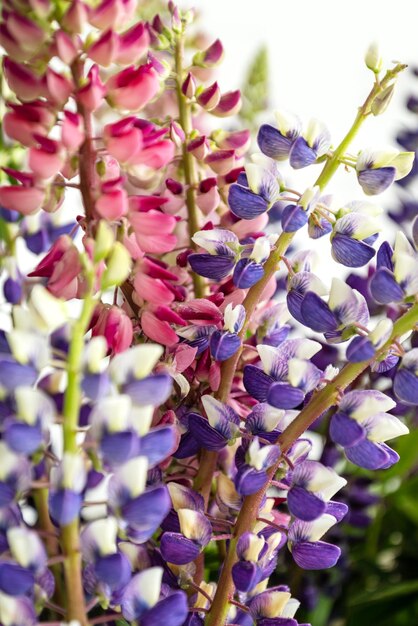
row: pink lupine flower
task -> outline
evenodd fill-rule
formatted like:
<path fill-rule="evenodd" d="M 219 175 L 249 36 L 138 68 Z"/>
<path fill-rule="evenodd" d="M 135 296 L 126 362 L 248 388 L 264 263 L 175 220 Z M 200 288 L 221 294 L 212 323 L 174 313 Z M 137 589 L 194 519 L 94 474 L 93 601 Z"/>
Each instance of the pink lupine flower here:
<path fill-rule="evenodd" d="M 207 298 L 188 300 L 186 303 L 179 303 L 176 307 L 177 313 L 190 324 L 198 326 L 214 325 L 217 326 L 223 323 L 223 316 L 219 309 L 219 306 Z M 221 293 L 221 298 L 219 299 L 223 300 Z"/>
<path fill-rule="evenodd" d="M 133 334 L 132 322 L 124 310 L 116 306 L 112 306 L 101 304 L 96 309 L 92 326 L 92 336 L 101 336 L 105 337 L 109 351 L 113 354 L 123 352 L 129 348 L 132 342 Z"/>
<path fill-rule="evenodd" d="M 57 30 L 54 35 L 54 43 L 55 51 L 58 57 L 67 65 L 71 65 L 78 53 L 79 42 L 75 43 L 74 38 L 72 38 L 70 34 L 63 30 Z"/>
<path fill-rule="evenodd" d="M 106 67 L 112 64 L 116 59 L 119 51 L 120 41 L 119 35 L 113 29 L 108 29 L 90 46 L 87 52 L 88 56 L 96 63 Z"/>
<path fill-rule="evenodd" d="M 157 74 L 151 64 L 146 64 L 138 67 L 131 66 L 112 76 L 106 83 L 107 91 L 107 98 L 112 107 L 119 109 L 133 111 L 137 111 L 144 107 L 148 102 L 154 98 L 158 91 L 160 83 Z"/>
<path fill-rule="evenodd" d="M 48 278 L 47 288 L 54 296 L 69 299 L 76 297 L 78 295 L 80 285 L 79 278 L 82 271 L 82 267 L 78 251 L 70 237 L 65 234 L 58 238 L 44 258 L 28 276 L 31 277 L 43 277 Z"/>
<path fill-rule="evenodd" d="M 90 70 L 87 77 L 87 83 L 77 91 L 77 99 L 87 110 L 91 112 L 97 109 L 101 104 L 106 91 L 99 74 L 99 69 L 97 65 L 93 65 Z"/>
<path fill-rule="evenodd" d="M 139 271 L 135 274 L 134 284 L 135 290 L 137 294 L 141 299 L 157 305 L 164 305 L 168 304 L 174 300 L 174 293 L 166 286 L 162 280 L 153 278 Z"/>
<path fill-rule="evenodd" d="M 198 102 L 205 110 L 209 111 L 215 108 L 218 104 L 221 98 L 221 94 L 219 86 L 217 82 L 214 83 L 202 91 L 197 98 Z"/>
<path fill-rule="evenodd" d="M 176 218 L 171 215 L 167 215 L 157 210 L 152 209 L 146 212 L 139 212 L 130 210 L 129 216 L 129 220 L 135 234 L 138 244 L 144 252 L 160 254 L 171 251 L 175 246 L 178 238 L 172 234 L 177 222 Z"/>
<path fill-rule="evenodd" d="M 81 33 L 86 25 L 88 17 L 88 7 L 85 3 L 80 0 L 73 0 L 69 8 L 63 17 L 61 23 L 66 29 L 72 33 Z"/>
<path fill-rule="evenodd" d="M 24 215 L 29 215 L 34 213 L 40 209 L 45 199 L 45 190 L 36 187 L 14 186 L 2 186 L 0 189 L 0 205 L 7 209 L 16 211 Z"/>
<path fill-rule="evenodd" d="M 203 135 L 194 139 L 189 142 L 187 146 L 187 150 L 198 160 L 202 161 L 206 158 L 209 153 L 210 144 L 206 136 Z"/>
<path fill-rule="evenodd" d="M 36 145 L 36 141 L 33 134 L 46 134 L 55 122 L 55 114 L 51 111 L 46 103 L 42 101 L 35 101 L 30 103 L 18 104 L 8 103 L 11 110 L 6 113 L 3 120 L 3 128 L 8 137 L 15 140 L 28 147 Z"/>
<path fill-rule="evenodd" d="M 54 140 L 48 138 L 37 134 L 33 136 L 37 143 L 36 147 L 31 147 L 29 150 L 28 162 L 31 169 L 36 175 L 43 179 L 48 179 L 56 175 L 61 168 L 64 162 L 64 158 L 62 149 L 59 143 Z"/>
<path fill-rule="evenodd" d="M 46 83 L 49 95 L 49 100 L 53 102 L 57 106 L 61 107 L 65 104 L 72 93 L 74 88 L 73 82 L 65 76 L 56 72 L 49 67 L 47 68 L 46 75 Z"/>
<path fill-rule="evenodd" d="M 25 16 L 13 11 L 7 14 L 6 20 L 7 28 L 12 36 L 23 50 L 33 54 L 37 51 L 45 40 L 47 35 L 46 31 L 39 26 L 32 20 Z"/>
<path fill-rule="evenodd" d="M 216 178 L 208 178 L 201 181 L 198 190 L 196 194 L 196 202 L 199 208 L 206 217 L 208 215 L 218 207 L 220 201 L 220 197 L 217 185 L 217 181 Z"/>
<path fill-rule="evenodd" d="M 235 154 L 234 150 L 218 150 L 213 152 L 206 157 L 205 162 L 214 172 L 220 175 L 224 175 L 228 172 L 234 167 L 235 161 Z"/>
<path fill-rule="evenodd" d="M 181 87 L 182 92 L 185 96 L 189 98 L 193 98 L 195 94 L 196 90 L 196 81 L 192 73 L 190 72 L 189 72 Z"/>
<path fill-rule="evenodd" d="M 18 42 L 12 35 L 5 22 L 0 24 L 0 44 L 5 50 L 10 57 L 19 62 L 24 61 L 30 59 L 31 53 L 23 49 Z"/>
<path fill-rule="evenodd" d="M 84 141 L 84 131 L 82 119 L 79 114 L 66 110 L 64 110 L 64 117 L 61 128 L 61 141 L 65 148 L 71 153 L 76 152 Z"/>
<path fill-rule="evenodd" d="M 116 178 L 118 179 L 107 181 L 101 185 L 101 194 L 96 203 L 95 207 L 100 216 L 111 221 L 118 220 L 128 212 L 128 197 L 126 192 L 122 185 L 124 181 L 123 177 Z"/>
<path fill-rule="evenodd" d="M 40 97 L 47 96 L 47 90 L 44 78 L 37 76 L 24 65 L 16 63 L 6 56 L 4 62 L 4 74 L 10 88 L 21 101 L 31 101 Z"/>
<path fill-rule="evenodd" d="M 127 162 L 142 149 L 143 143 L 143 135 L 141 130 L 135 126 L 136 117 L 131 116 L 111 124 L 107 124 L 104 128 L 103 134 L 106 147 L 110 154 L 123 163 Z"/>
<path fill-rule="evenodd" d="M 141 316 L 141 324 L 143 332 L 152 340 L 169 347 L 174 345 L 179 342 L 179 337 L 171 327 L 167 320 L 161 319 L 160 315 L 155 313 L 151 310 L 145 310 Z"/>
<path fill-rule="evenodd" d="M 145 165 L 154 169 L 159 169 L 163 167 L 173 158 L 175 148 L 173 142 L 168 139 L 163 139 L 168 131 L 164 128 L 160 129 L 152 124 L 144 120 L 130 116 L 115 123 L 106 125 L 104 129 L 104 137 L 107 148 L 110 154 L 116 158 L 122 163 L 129 165 Z"/>
<path fill-rule="evenodd" d="M 225 117 L 235 115 L 240 110 L 242 103 L 240 91 L 236 90 L 237 91 L 226 92 L 221 98 L 218 105 L 210 112 L 218 117 Z"/>
<path fill-rule="evenodd" d="M 126 65 L 138 61 L 145 53 L 147 51 L 150 44 L 150 36 L 145 24 L 141 22 L 139 22 L 125 32 L 119 35 L 119 47 L 116 59 L 117 64 Z"/>
<path fill-rule="evenodd" d="M 98 29 L 104 30 L 108 28 L 119 28 L 133 17 L 137 3 L 133 0 L 103 0 L 97 7 L 90 12 L 89 22 Z"/>
<path fill-rule="evenodd" d="M 225 149 L 233 149 L 238 157 L 243 156 L 250 146 L 251 142 L 251 135 L 249 130 L 246 129 L 241 131 L 225 132 L 221 132 L 220 137 L 216 137 L 216 141 L 220 148 Z"/>

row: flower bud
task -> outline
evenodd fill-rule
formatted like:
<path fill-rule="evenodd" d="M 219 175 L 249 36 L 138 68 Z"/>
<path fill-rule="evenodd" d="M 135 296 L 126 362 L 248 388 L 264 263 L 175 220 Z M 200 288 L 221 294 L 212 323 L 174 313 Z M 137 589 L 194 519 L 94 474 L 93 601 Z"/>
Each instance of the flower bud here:
<path fill-rule="evenodd" d="M 64 117 L 61 128 L 61 140 L 65 148 L 71 153 L 76 152 L 84 141 L 84 132 L 82 119 L 80 115 L 70 111 L 64 110 Z"/>
<path fill-rule="evenodd" d="M 53 104 L 61 107 L 65 104 L 72 93 L 74 88 L 73 82 L 71 80 L 48 67 L 46 74 L 46 83 L 49 94 L 49 99 L 52 100 Z"/>
<path fill-rule="evenodd" d="M 62 26 L 68 31 L 72 33 L 81 33 L 86 25 L 88 17 L 88 10 L 86 4 L 79 0 L 73 0 L 70 6 L 67 11 L 64 15 L 61 21 Z"/>
<path fill-rule="evenodd" d="M 197 159 L 200 161 L 203 161 L 209 153 L 209 143 L 206 137 L 203 135 L 190 141 L 187 146 L 187 151 L 191 153 Z"/>
<path fill-rule="evenodd" d="M 194 97 L 196 90 L 196 81 L 192 73 L 189 72 L 181 87 L 182 92 L 186 97 L 190 99 Z"/>
<path fill-rule="evenodd" d="M 150 44 L 150 36 L 145 24 L 140 21 L 124 33 L 119 35 L 119 49 L 116 58 L 116 63 L 123 65 L 127 65 L 133 62 L 137 62 L 146 52 Z"/>
<path fill-rule="evenodd" d="M 106 90 L 100 78 L 98 65 L 93 65 L 88 74 L 86 84 L 81 87 L 77 92 L 76 97 L 87 110 L 91 112 L 97 109 L 101 104 L 106 91 Z"/>
<path fill-rule="evenodd" d="M 234 150 L 217 150 L 208 155 L 205 159 L 205 163 L 217 174 L 224 175 L 228 172 L 234 167 L 235 161 L 235 154 Z"/>
<path fill-rule="evenodd" d="M 379 94 L 375 97 L 372 103 L 371 108 L 372 112 L 374 116 L 380 115 L 385 112 L 390 103 L 393 96 L 395 87 L 395 83 L 392 83 L 387 87 Z"/>
<path fill-rule="evenodd" d="M 137 111 L 143 108 L 148 102 L 154 98 L 159 89 L 159 82 L 157 74 L 154 69 L 149 63 L 136 68 L 132 66 L 113 76 L 106 82 L 107 92 L 107 98 L 111 106 L 117 109 L 132 111 Z"/>
<path fill-rule="evenodd" d="M 377 42 L 373 42 L 369 47 L 366 52 L 365 57 L 365 62 L 367 67 L 376 74 L 380 72 L 382 68 L 383 62 Z"/>
<path fill-rule="evenodd" d="M 108 259 L 106 269 L 102 275 L 101 284 L 102 289 L 104 290 L 108 288 L 122 284 L 128 278 L 131 268 L 131 258 L 129 253 L 123 245 L 119 242 L 115 242 L 113 249 Z"/>
<path fill-rule="evenodd" d="M 107 257 L 111 251 L 115 241 L 114 233 L 110 225 L 104 220 L 100 220 L 97 229 L 95 238 L 94 257 L 95 262 L 101 261 Z"/>
<path fill-rule="evenodd" d="M 109 29 L 100 36 L 89 48 L 87 52 L 89 58 L 90 58 L 96 63 L 102 66 L 107 67 L 113 63 L 117 57 L 119 50 L 119 35 L 111 29 Z"/>
<path fill-rule="evenodd" d="M 62 30 L 57 30 L 55 33 L 55 39 L 54 41 L 57 55 L 65 64 L 69 65 L 73 62 L 77 55 L 77 47 L 74 42 L 71 36 L 66 31 Z"/>
<path fill-rule="evenodd" d="M 215 82 L 200 93 L 197 98 L 198 103 L 206 110 L 210 111 L 216 107 L 220 101 L 221 97 L 220 89 L 217 82 Z"/>
<path fill-rule="evenodd" d="M 221 60 L 223 56 L 223 47 L 221 41 L 217 38 L 206 50 L 196 53 L 193 58 L 193 64 L 202 67 L 213 67 L 217 65 Z"/>
<path fill-rule="evenodd" d="M 235 115 L 240 110 L 242 103 L 240 90 L 235 91 L 227 92 L 221 98 L 217 106 L 210 112 L 218 117 L 225 117 Z"/>

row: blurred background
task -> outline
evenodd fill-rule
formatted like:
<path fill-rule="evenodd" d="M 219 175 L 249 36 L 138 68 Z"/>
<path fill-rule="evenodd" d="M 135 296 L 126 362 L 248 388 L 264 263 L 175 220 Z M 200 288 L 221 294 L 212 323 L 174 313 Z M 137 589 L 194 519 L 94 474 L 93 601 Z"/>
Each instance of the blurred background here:
<path fill-rule="evenodd" d="M 378 42 L 386 66 L 393 60 L 408 63 L 410 67 L 400 78 L 394 98 L 384 116 L 368 119 L 353 145 L 352 152 L 366 147 L 416 150 L 418 143 L 418 107 L 411 96 L 418 96 L 418 79 L 414 72 L 418 65 L 418 4 L 407 0 L 375 0 L 342 2 L 301 0 L 283 1 L 196 0 L 180 3 L 183 8 L 195 6 L 199 12 L 201 29 L 214 39 L 220 37 L 225 49 L 225 58 L 219 69 L 219 81 L 222 90 L 242 88 L 246 97 L 241 122 L 255 128 L 262 122 L 273 122 L 273 111 L 278 108 L 297 113 L 304 121 L 315 116 L 326 123 L 336 144 L 340 141 L 370 89 L 373 77 L 364 64 L 364 53 L 371 42 Z M 411 434 L 396 441 L 401 461 L 390 470 L 372 473 L 355 469 L 338 458 L 331 458 L 335 451 L 325 449 L 323 460 L 343 472 L 349 483 L 342 493 L 351 509 L 345 525 L 340 525 L 338 538 L 343 551 L 343 557 L 338 566 L 329 571 L 305 573 L 288 558 L 283 559 L 276 576 L 276 584 L 290 583 L 292 594 L 303 602 L 297 619 L 317 626 L 414 626 L 418 624 L 418 434 L 416 414 L 410 415 Z M 391 191 L 372 199 L 393 216 L 386 220 L 384 235 L 392 242 L 397 229 L 401 227 L 410 236 L 412 219 L 418 212 L 418 187 L 414 171 L 402 185 L 394 185 Z M 343 201 L 362 199 L 354 174 L 341 171 L 330 186 Z M 319 251 L 319 273 L 329 279 L 342 269 L 330 259 L 327 237 L 310 243 Z M 306 168 L 307 180 L 299 170 L 294 182 L 299 189 L 302 183 L 312 184 L 315 168 Z"/>

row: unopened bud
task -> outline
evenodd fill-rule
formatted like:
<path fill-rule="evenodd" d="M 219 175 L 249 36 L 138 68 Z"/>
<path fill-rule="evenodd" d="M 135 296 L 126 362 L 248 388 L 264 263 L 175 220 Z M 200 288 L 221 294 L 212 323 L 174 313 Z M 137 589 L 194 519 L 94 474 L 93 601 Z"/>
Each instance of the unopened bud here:
<path fill-rule="evenodd" d="M 101 283 L 102 289 L 105 289 L 122 284 L 128 277 L 131 269 L 131 258 L 129 253 L 125 247 L 120 242 L 116 242 L 113 247 L 113 249 L 108 259 L 106 269 L 103 273 Z"/>
<path fill-rule="evenodd" d="M 379 94 L 375 97 L 371 105 L 371 110 L 374 116 L 380 115 L 385 112 L 390 103 L 393 96 L 395 87 L 395 83 L 393 83 L 387 87 Z"/>
<path fill-rule="evenodd" d="M 367 67 L 376 74 L 377 74 L 381 71 L 383 60 L 380 54 L 379 48 L 376 42 L 373 42 L 369 47 L 365 55 L 365 62 Z"/>
<path fill-rule="evenodd" d="M 94 255 L 94 261 L 97 262 L 104 259 L 108 256 L 111 251 L 115 241 L 115 239 L 113 231 L 109 224 L 104 220 L 100 220 L 98 226 L 95 238 Z"/>

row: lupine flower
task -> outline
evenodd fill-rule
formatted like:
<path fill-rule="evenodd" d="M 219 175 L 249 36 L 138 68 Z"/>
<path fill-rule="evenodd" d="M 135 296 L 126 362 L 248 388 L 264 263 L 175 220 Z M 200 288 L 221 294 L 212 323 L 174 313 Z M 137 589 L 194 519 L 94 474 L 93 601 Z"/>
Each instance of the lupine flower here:
<path fill-rule="evenodd" d="M 370 319 L 366 302 L 363 296 L 358 292 L 339 279 L 333 278 L 328 303 L 327 305 L 314 291 L 307 291 L 302 299 L 300 307 L 300 321 L 313 330 L 324 333 L 328 341 L 337 343 L 345 340 L 355 333 L 355 328 L 358 323 L 366 327 Z"/>
<path fill-rule="evenodd" d="M 361 336 L 355 337 L 347 348 L 346 355 L 347 359 L 351 362 L 359 362 L 368 360 L 373 358 L 377 350 L 383 346 L 389 339 L 391 335 L 393 327 L 393 323 L 388 319 L 384 319 L 377 323 L 376 328 L 365 336 Z M 388 364 L 392 363 L 388 369 L 394 366 L 397 361 L 397 357 L 394 362 L 392 357 L 384 356 L 385 359 L 389 358 L 390 360 Z M 380 362 L 382 368 L 381 371 L 385 371 L 381 359 Z"/>
<path fill-rule="evenodd" d="M 297 204 L 288 204 L 283 210 L 281 216 L 281 223 L 284 232 L 295 232 L 304 226 L 308 221 L 308 214 L 312 206 L 315 206 L 319 196 L 319 188 L 315 187 L 313 188 L 308 188 L 300 198 Z"/>
<path fill-rule="evenodd" d="M 318 277 L 309 271 L 299 271 L 291 277 L 288 283 L 287 306 L 290 313 L 296 320 L 303 324 L 304 324 L 301 308 L 302 303 L 305 296 L 308 292 L 313 292 L 320 296 L 324 296 L 327 292 L 326 287 Z"/>
<path fill-rule="evenodd" d="M 306 570 L 326 569 L 334 566 L 340 557 L 341 551 L 339 547 L 321 540 L 321 538 L 331 527 L 341 519 L 336 518 L 333 514 L 325 513 L 313 521 L 309 522 L 298 520 L 294 521 L 291 525 L 288 534 L 288 545 L 294 559 L 298 566 Z"/>
<path fill-rule="evenodd" d="M 245 455 L 242 460 L 237 452 L 236 460 L 237 472 L 234 479 L 235 487 L 238 493 L 245 496 L 256 492 L 266 484 L 267 478 L 267 470 L 274 465 L 280 456 L 280 448 L 276 445 L 260 445 L 258 437 L 254 437 L 252 441 L 245 451 Z"/>
<path fill-rule="evenodd" d="M 29 277 L 40 277 L 49 279 L 47 285 L 48 289 L 54 296 L 63 298 L 70 299 L 76 296 L 80 288 L 80 283 L 82 268 L 78 250 L 68 235 L 61 235 L 54 243 L 47 254 L 38 264 L 33 271 L 28 274 Z"/>
<path fill-rule="evenodd" d="M 290 164 L 294 169 L 299 169 L 315 163 L 317 159 L 326 154 L 330 146 L 330 136 L 328 131 L 324 125 L 317 120 L 311 120 L 308 125 L 305 131 L 296 138 L 291 147 L 289 156 Z"/>
<path fill-rule="evenodd" d="M 250 614 L 257 626 L 298 626 L 297 621 L 293 618 L 300 604 L 296 599 L 292 598 L 288 587 L 284 586 L 277 586 L 258 594 L 249 603 Z"/>
<path fill-rule="evenodd" d="M 301 124 L 299 119 L 282 111 L 278 111 L 275 115 L 276 119 L 276 128 L 268 124 L 264 124 L 260 127 L 257 138 L 257 142 L 260 149 L 265 155 L 279 161 L 288 159 L 290 151 L 301 130 Z"/>
<path fill-rule="evenodd" d="M 330 434 L 334 442 L 342 446 L 348 459 L 357 465 L 369 469 L 385 469 L 391 466 L 399 460 L 398 454 L 384 443 L 387 439 L 391 439 L 409 432 L 407 427 L 396 417 L 383 411 L 392 409 L 396 404 L 393 400 L 381 392 L 373 390 L 365 391 L 354 391 L 346 393 L 339 405 L 339 410 L 331 417 Z"/>
<path fill-rule="evenodd" d="M 88 524 L 81 534 L 81 544 L 83 557 L 93 569 L 94 575 L 99 583 L 108 587 L 111 592 L 124 588 L 131 579 L 131 567 L 128 558 L 118 549 L 117 540 L 118 527 L 117 520 L 113 517 L 108 517 L 105 519 L 96 520 Z"/>
<path fill-rule="evenodd" d="M 222 403 L 213 397 L 205 394 L 202 398 L 202 401 L 208 420 L 196 413 L 189 413 L 188 418 L 189 428 L 195 438 L 203 448 L 210 450 L 220 450 L 234 440 L 238 434 L 240 421 L 238 416 L 232 408 Z"/>
<path fill-rule="evenodd" d="M 242 328 L 245 321 L 246 313 L 245 309 L 242 305 L 232 306 L 232 304 L 228 304 L 224 312 L 224 330 L 215 330 L 211 335 L 209 343 L 212 356 L 216 361 L 223 361 L 229 358 L 238 351 L 241 345 L 241 340 L 238 334 Z"/>
<path fill-rule="evenodd" d="M 280 199 L 280 194 L 284 185 L 282 178 L 274 162 L 262 155 L 252 155 L 252 163 L 245 165 L 245 173 L 239 175 L 237 183 L 233 183 L 229 189 L 228 203 L 233 214 L 242 219 L 250 220 L 267 211 L 273 208 Z"/>
<path fill-rule="evenodd" d="M 25 457 L 12 451 L 4 441 L 0 441 L 0 451 L 1 455 L 0 468 L 0 509 L 11 504 L 13 501 L 17 501 L 24 495 L 30 484 L 31 478 L 31 469 L 30 465 Z"/>
<path fill-rule="evenodd" d="M 130 581 L 123 594 L 121 604 L 122 613 L 125 619 L 131 621 L 135 621 L 140 620 L 142 626 L 157 626 L 163 622 L 167 626 L 181 626 L 186 618 L 188 610 L 187 602 L 185 593 L 181 591 L 176 591 L 160 599 L 163 570 L 161 567 L 151 567 L 135 575 Z"/>
<path fill-rule="evenodd" d="M 252 250 L 248 256 L 245 256 L 246 251 L 243 252 L 242 257 L 235 266 L 232 279 L 234 284 L 237 288 L 244 289 L 250 288 L 255 284 L 263 277 L 264 273 L 263 265 L 268 258 L 272 248 L 278 239 L 277 235 L 261 236 L 256 239 Z"/>
<path fill-rule="evenodd" d="M 92 337 L 102 336 L 106 339 L 108 350 L 115 354 L 123 352 L 129 348 L 132 342 L 133 334 L 132 322 L 123 310 L 115 306 L 102 305 L 96 309 L 95 316 L 92 328 Z"/>
<path fill-rule="evenodd" d="M 386 242 L 381 245 L 377 254 L 377 264 L 376 271 L 370 281 L 370 289 L 372 296 L 377 302 L 385 304 L 402 301 L 405 298 L 412 296 L 417 292 L 418 284 L 417 274 L 418 266 L 418 257 L 416 252 L 402 232 L 398 231 L 396 237 L 394 249 Z"/>
<path fill-rule="evenodd" d="M 161 554 L 166 561 L 179 565 L 185 564 L 195 560 L 199 554 L 210 541 L 212 534 L 212 528 L 210 523 L 203 513 L 192 509 L 188 509 L 184 508 L 177 511 L 180 525 L 180 533 L 165 532 L 161 539 Z"/>
<path fill-rule="evenodd" d="M 313 390 L 319 381 L 321 373 L 319 369 L 306 360 L 310 358 L 320 349 L 319 343 L 309 340 L 286 340 L 276 348 L 265 345 L 258 345 L 257 350 L 260 356 L 263 369 L 252 365 L 246 365 L 244 369 L 244 385 L 249 394 L 261 402 L 267 402 L 277 408 L 285 409 L 294 408 L 302 402 L 306 393 Z M 295 361 L 294 366 L 291 361 Z"/>
<path fill-rule="evenodd" d="M 256 334 L 258 343 L 260 343 L 274 347 L 276 347 L 286 339 L 290 331 L 290 326 L 284 322 L 288 321 L 290 314 L 285 303 L 278 303 L 265 310 L 262 314 L 260 318 Z"/>
<path fill-rule="evenodd" d="M 239 242 L 237 236 L 230 231 L 223 229 L 213 229 L 196 232 L 192 239 L 197 245 L 208 251 L 205 254 L 195 253 L 188 256 L 188 261 L 194 271 L 202 276 L 216 280 L 220 280 L 228 275 L 232 270 L 236 262 L 237 254 L 239 251 Z"/>
<path fill-rule="evenodd" d="M 50 355 L 49 347 L 44 337 L 38 335 L 28 330 L 21 330 L 17 328 L 7 333 L 6 346 L 0 351 L 0 384 L 3 389 L 10 392 L 21 386 L 29 386 L 34 384 L 40 372 L 48 363 Z"/>
<path fill-rule="evenodd" d="M 409 405 L 416 405 L 418 396 L 418 348 L 413 348 L 403 356 L 399 367 L 395 375 L 393 388 L 396 396 L 403 403 Z"/>
<path fill-rule="evenodd" d="M 415 152 L 379 151 L 363 150 L 358 155 L 356 164 L 356 168 L 358 180 L 364 192 L 368 195 L 373 195 L 381 193 L 391 185 L 396 180 L 402 179 L 409 173 L 412 167 L 415 156 Z"/>
<path fill-rule="evenodd" d="M 117 109 L 132 111 L 137 111 L 143 108 L 148 102 L 154 98 L 158 91 L 160 84 L 158 76 L 152 65 L 150 63 L 137 67 L 131 66 L 110 77 L 106 83 L 107 99 L 111 106 Z"/>
<path fill-rule="evenodd" d="M 328 505 L 333 505 L 330 501 L 331 497 L 345 485 L 347 481 L 336 473 L 332 468 L 323 466 L 321 463 L 308 460 L 298 464 L 290 474 L 290 487 L 287 496 L 287 500 L 289 511 L 296 517 L 304 521 L 313 521 L 322 515 L 327 512 Z"/>
<path fill-rule="evenodd" d="M 109 485 L 109 508 L 120 521 L 127 537 L 135 543 L 141 544 L 150 539 L 170 510 L 171 506 L 169 493 L 165 485 L 159 485 L 146 488 L 148 461 L 145 456 L 137 456 L 118 467 L 111 479 Z"/>
<path fill-rule="evenodd" d="M 337 220 L 333 227 L 333 231 L 331 236 L 332 250 L 332 256 L 338 262 L 349 267 L 360 267 L 368 263 L 374 255 L 375 251 L 372 246 L 377 236 L 380 227 L 374 218 L 381 213 L 381 209 L 372 205 L 361 202 L 352 202 L 341 210 L 337 216 Z"/>
<path fill-rule="evenodd" d="M 35 626 L 38 622 L 33 602 L 26 596 L 13 596 L 0 592 L 0 621 L 7 626 Z"/>
<path fill-rule="evenodd" d="M 63 456 L 62 460 L 58 466 L 54 467 L 51 471 L 51 478 L 52 486 L 49 495 L 49 509 L 51 517 L 58 526 L 65 526 L 71 523 L 78 515 L 80 511 L 82 503 L 82 492 L 86 483 L 86 477 L 85 460 L 82 454 L 75 454 L 66 452 Z"/>
<path fill-rule="evenodd" d="M 49 428 L 55 414 L 54 407 L 52 401 L 40 390 L 29 387 L 20 386 L 15 389 L 16 415 L 11 415 L 6 418 L 3 423 L 3 438 L 12 451 L 17 453 L 30 454 L 34 453 L 41 445 L 48 442 Z"/>
<path fill-rule="evenodd" d="M 277 552 L 286 541 L 285 533 L 275 532 L 271 534 L 266 538 L 259 533 L 258 535 L 250 532 L 247 532 L 241 535 L 237 543 L 236 550 L 239 561 L 233 565 L 232 576 L 236 587 L 239 591 L 246 592 L 251 591 L 263 580 L 269 577 L 276 567 L 277 561 Z"/>

